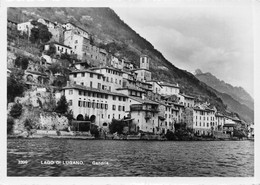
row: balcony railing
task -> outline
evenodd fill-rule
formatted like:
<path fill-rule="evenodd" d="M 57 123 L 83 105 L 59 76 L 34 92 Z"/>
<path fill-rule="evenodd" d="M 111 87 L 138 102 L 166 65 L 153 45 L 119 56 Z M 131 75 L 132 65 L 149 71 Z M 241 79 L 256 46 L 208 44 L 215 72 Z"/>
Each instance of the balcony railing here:
<path fill-rule="evenodd" d="M 131 105 L 130 107 L 130 111 L 142 111 L 155 112 L 159 112 L 159 109 L 158 108 L 150 107 L 139 106 Z"/>

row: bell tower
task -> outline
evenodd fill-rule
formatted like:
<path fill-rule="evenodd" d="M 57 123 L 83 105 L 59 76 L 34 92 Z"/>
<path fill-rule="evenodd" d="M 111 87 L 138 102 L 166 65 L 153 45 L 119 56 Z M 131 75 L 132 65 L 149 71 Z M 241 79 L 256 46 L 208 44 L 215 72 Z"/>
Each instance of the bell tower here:
<path fill-rule="evenodd" d="M 140 58 L 140 69 L 145 69 L 149 70 L 149 68 L 150 58 L 146 55 L 141 55 Z"/>

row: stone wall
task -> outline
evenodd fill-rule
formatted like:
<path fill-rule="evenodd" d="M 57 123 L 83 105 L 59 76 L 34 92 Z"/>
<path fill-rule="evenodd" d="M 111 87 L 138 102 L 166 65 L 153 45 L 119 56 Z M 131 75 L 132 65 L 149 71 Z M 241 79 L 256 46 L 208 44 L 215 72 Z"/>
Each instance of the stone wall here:
<path fill-rule="evenodd" d="M 41 114 L 40 112 L 39 125 L 41 129 L 52 130 L 65 130 L 69 127 L 69 123 L 68 119 L 64 116 L 59 115 L 55 113 L 48 113 L 42 112 Z"/>

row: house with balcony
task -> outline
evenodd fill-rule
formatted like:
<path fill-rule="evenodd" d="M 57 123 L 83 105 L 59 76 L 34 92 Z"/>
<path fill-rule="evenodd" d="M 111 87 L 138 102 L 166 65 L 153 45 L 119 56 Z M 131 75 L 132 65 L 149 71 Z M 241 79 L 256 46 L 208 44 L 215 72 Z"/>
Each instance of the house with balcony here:
<path fill-rule="evenodd" d="M 139 97 L 128 96 L 129 99 L 130 111 L 131 118 L 134 118 L 133 123 L 137 125 L 137 131 L 140 131 L 152 133 L 157 133 L 156 127 L 158 126 L 159 122 L 158 115 L 159 111 L 158 106 L 160 105 L 156 102 L 147 99 L 137 98 Z"/>
<path fill-rule="evenodd" d="M 177 84 L 173 84 L 165 82 L 159 82 L 161 89 L 160 88 L 160 93 L 163 95 L 179 95 L 180 91 L 179 85 Z"/>

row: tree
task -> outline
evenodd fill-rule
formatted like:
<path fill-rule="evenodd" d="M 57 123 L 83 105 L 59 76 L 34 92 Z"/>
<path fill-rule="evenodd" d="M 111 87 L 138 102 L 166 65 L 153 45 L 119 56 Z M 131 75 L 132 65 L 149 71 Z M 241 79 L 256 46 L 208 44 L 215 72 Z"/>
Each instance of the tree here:
<path fill-rule="evenodd" d="M 15 65 L 23 70 L 26 70 L 28 66 L 29 62 L 29 59 L 26 57 L 18 56 L 15 60 Z"/>
<path fill-rule="evenodd" d="M 14 119 L 12 117 L 8 117 L 7 120 L 7 132 L 8 134 L 12 133 L 14 123 Z"/>
<path fill-rule="evenodd" d="M 56 46 L 55 48 L 54 44 L 50 44 L 49 47 L 49 49 L 46 54 L 50 56 L 54 56 L 52 55 L 56 54 Z"/>
<path fill-rule="evenodd" d="M 34 26 L 31 30 L 30 41 L 33 43 L 38 43 L 36 42 L 44 43 L 48 42 L 52 37 L 52 34 L 48 31 L 48 27 L 45 25 L 41 23 L 34 20 L 35 21 L 31 21 L 31 22 Z"/>
<path fill-rule="evenodd" d="M 55 109 L 55 112 L 59 113 L 64 114 L 66 113 L 68 109 L 68 105 L 65 95 L 62 95 L 60 99 L 57 103 L 57 105 Z"/>
<path fill-rule="evenodd" d="M 15 97 L 17 96 L 21 96 L 26 89 L 26 87 L 24 81 L 22 79 L 23 75 L 23 71 L 19 70 L 14 70 L 13 72 L 12 70 L 11 76 L 7 78 L 7 98 L 8 102 L 13 102 Z"/>
<path fill-rule="evenodd" d="M 119 134 L 122 134 L 124 126 L 126 125 L 121 121 L 115 119 L 114 118 L 109 126 L 110 133 L 112 133 L 112 134 L 116 132 Z"/>
<path fill-rule="evenodd" d="M 12 107 L 10 111 L 10 115 L 14 118 L 18 118 L 22 113 L 22 104 L 18 103 L 15 103 Z"/>

